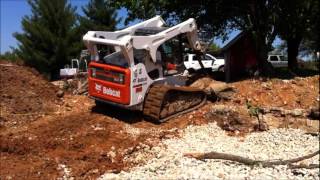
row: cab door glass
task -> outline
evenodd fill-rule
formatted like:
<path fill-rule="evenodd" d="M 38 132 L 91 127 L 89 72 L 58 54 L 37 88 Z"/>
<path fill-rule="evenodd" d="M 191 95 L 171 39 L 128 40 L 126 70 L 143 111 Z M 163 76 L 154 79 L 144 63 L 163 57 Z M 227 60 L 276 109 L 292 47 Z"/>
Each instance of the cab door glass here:
<path fill-rule="evenodd" d="M 205 55 L 205 60 L 213 60 L 213 58 L 207 55 Z"/>
<path fill-rule="evenodd" d="M 285 57 L 284 56 L 280 56 L 280 61 L 287 61 Z"/>
<path fill-rule="evenodd" d="M 276 56 L 270 56 L 270 61 L 278 61 L 278 57 Z"/>
<path fill-rule="evenodd" d="M 188 62 L 188 57 L 190 56 L 186 55 L 184 58 L 185 63 L 187 60 Z"/>

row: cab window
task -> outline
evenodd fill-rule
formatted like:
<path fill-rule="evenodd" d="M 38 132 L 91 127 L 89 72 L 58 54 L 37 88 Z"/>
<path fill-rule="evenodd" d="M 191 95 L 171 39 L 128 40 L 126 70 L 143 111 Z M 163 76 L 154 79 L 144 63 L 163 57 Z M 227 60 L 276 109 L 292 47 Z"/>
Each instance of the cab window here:
<path fill-rule="evenodd" d="M 205 60 L 213 60 L 213 58 L 207 55 L 205 55 Z"/>
<path fill-rule="evenodd" d="M 287 61 L 285 57 L 284 56 L 280 56 L 280 61 Z"/>
<path fill-rule="evenodd" d="M 184 57 L 184 61 L 188 61 L 188 57 L 190 56 L 187 55 L 185 56 Z"/>
<path fill-rule="evenodd" d="M 270 56 L 270 61 L 278 61 L 278 60 L 277 56 Z"/>

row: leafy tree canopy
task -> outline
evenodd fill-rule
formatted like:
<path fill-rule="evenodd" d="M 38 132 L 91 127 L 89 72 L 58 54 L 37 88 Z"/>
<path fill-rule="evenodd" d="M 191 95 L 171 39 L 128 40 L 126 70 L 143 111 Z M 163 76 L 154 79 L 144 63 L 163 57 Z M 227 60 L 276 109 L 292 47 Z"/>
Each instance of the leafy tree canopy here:
<path fill-rule="evenodd" d="M 193 1 L 188 1 L 178 0 L 174 1 L 164 0 L 141 0 L 137 1 L 121 0 L 119 1 L 113 1 L 114 5 L 119 7 L 123 6 L 127 8 L 129 13 L 128 14 L 127 22 L 137 18 L 146 19 L 158 14 L 162 15 L 166 20 L 168 22 L 173 24 L 177 22 L 191 17 L 195 18 L 200 29 L 211 32 L 213 36 L 219 36 L 223 38 L 232 30 L 237 29 L 251 33 L 255 40 L 255 44 L 261 70 L 262 69 L 267 69 L 267 56 L 268 48 L 271 48 L 272 43 L 276 35 L 276 32 L 274 27 L 274 23 L 276 15 L 274 12 L 277 7 L 277 0 L 215 0 Z"/>
<path fill-rule="evenodd" d="M 31 7 L 32 14 L 28 16 L 24 16 L 22 20 L 22 25 L 23 33 L 14 33 L 14 37 L 18 40 L 18 44 L 17 53 L 20 58 L 24 60 L 26 64 L 35 67 L 40 72 L 49 75 L 57 74 L 58 70 L 68 63 L 71 58 L 77 53 L 80 45 L 76 35 L 75 26 L 76 21 L 75 8 L 70 5 L 67 0 L 28 0 L 28 3 Z"/>
<path fill-rule="evenodd" d="M 112 31 L 116 29 L 116 25 L 121 21 L 121 18 L 117 18 L 116 8 L 115 8 L 111 6 L 109 1 L 107 0 L 90 0 L 90 1 L 85 7 L 81 7 L 84 14 L 84 16 L 79 16 L 80 26 L 82 34 L 83 33 L 87 33 L 85 32 L 91 30 L 94 31 Z"/>
<path fill-rule="evenodd" d="M 279 0 L 278 4 L 278 8 L 276 12 L 278 16 L 276 26 L 278 33 L 282 39 L 286 41 L 287 45 L 288 63 L 290 69 L 294 70 L 298 67 L 297 58 L 299 52 L 299 48 L 304 52 L 309 51 L 304 47 L 308 47 L 308 49 L 315 52 L 317 48 L 319 49 L 319 32 L 319 20 L 318 22 L 319 14 L 319 1 L 315 0 L 293 0 L 289 2 L 284 0 Z"/>
<path fill-rule="evenodd" d="M 19 59 L 17 55 L 17 51 L 16 53 L 17 50 L 11 47 L 11 51 L 7 51 L 2 54 L 0 54 L 0 60 L 6 60 L 6 61 L 8 60 L 14 62 L 18 61 Z"/>
<path fill-rule="evenodd" d="M 218 52 L 219 52 L 221 48 L 216 44 L 215 43 L 211 43 L 208 48 L 209 53 L 210 52 L 215 52 L 213 53 Z"/>
<path fill-rule="evenodd" d="M 221 37 L 225 39 L 227 34 L 234 29 L 238 29 L 252 34 L 258 56 L 259 64 L 261 69 L 270 71 L 270 67 L 266 61 L 268 51 L 272 49 L 272 44 L 275 38 L 279 34 L 284 40 L 289 41 L 289 37 L 295 37 L 304 36 L 309 33 L 304 33 L 314 25 L 318 16 L 313 16 L 319 13 L 319 3 L 314 0 L 295 0 L 291 1 L 283 0 L 216 0 L 192 1 L 175 0 L 177 1 L 161 0 L 143 0 L 135 1 L 123 0 L 117 1 L 113 0 L 114 5 L 119 7 L 123 6 L 127 8 L 129 13 L 126 22 L 132 21 L 137 18 L 146 19 L 158 14 L 165 18 L 167 22 L 174 24 L 179 21 L 192 17 L 196 19 L 197 23 L 200 28 L 212 33 L 212 35 Z M 294 59 L 296 57 L 293 53 Z M 300 44 L 300 40 L 297 44 Z M 320 44 L 318 42 L 314 44 Z"/>

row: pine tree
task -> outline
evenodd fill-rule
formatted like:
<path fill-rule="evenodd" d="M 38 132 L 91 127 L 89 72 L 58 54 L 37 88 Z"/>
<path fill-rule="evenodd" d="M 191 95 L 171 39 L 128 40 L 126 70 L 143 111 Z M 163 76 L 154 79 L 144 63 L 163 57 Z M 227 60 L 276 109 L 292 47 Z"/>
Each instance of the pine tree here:
<path fill-rule="evenodd" d="M 28 0 L 28 3 L 31 7 L 32 14 L 28 16 L 24 16 L 22 20 L 22 25 L 23 33 L 14 33 L 14 36 L 18 41 L 17 55 L 24 60 L 25 64 L 36 68 L 40 72 L 45 74 L 52 78 L 64 65 L 69 63 L 70 59 L 79 53 L 80 41 L 76 39 L 77 37 L 75 28 L 76 20 L 75 8 L 71 6 L 68 0 Z"/>
<path fill-rule="evenodd" d="M 90 0 L 90 1 L 86 6 L 82 8 L 84 15 L 83 17 L 79 17 L 80 25 L 80 32 L 85 33 L 90 30 L 95 31 L 112 31 L 116 29 L 116 25 L 121 21 L 121 18 L 117 18 L 116 8 L 112 7 L 109 2 L 108 0 Z"/>

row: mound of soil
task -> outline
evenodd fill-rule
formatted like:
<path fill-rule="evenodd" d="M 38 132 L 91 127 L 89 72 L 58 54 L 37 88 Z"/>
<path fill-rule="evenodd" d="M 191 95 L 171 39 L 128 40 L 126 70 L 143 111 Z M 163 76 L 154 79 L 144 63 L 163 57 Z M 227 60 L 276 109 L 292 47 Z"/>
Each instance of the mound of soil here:
<path fill-rule="evenodd" d="M 0 91 L 1 113 L 1 126 L 7 126 L 25 123 L 24 121 L 35 119 L 39 116 L 50 113 L 54 112 L 56 109 L 56 105 L 60 100 L 56 96 L 56 91 L 59 89 L 44 79 L 37 71 L 33 69 L 28 67 L 2 63 L 0 66 L 0 80 L 1 84 Z"/>
<path fill-rule="evenodd" d="M 257 80 L 246 80 L 233 83 L 231 85 L 237 92 L 234 98 L 237 101 L 241 104 L 245 104 L 246 98 L 252 102 L 256 105 L 263 107 L 281 107 L 285 109 L 292 109 L 297 108 L 306 109 L 310 109 L 314 107 L 318 107 L 319 103 L 319 75 L 303 78 L 297 77 L 291 80 L 271 79 L 267 81 Z"/>
<path fill-rule="evenodd" d="M 10 176 L 14 179 L 28 178 L 53 179 L 63 176 L 63 170 L 59 170 L 59 166 L 65 165 L 72 170 L 72 176 L 86 179 L 90 178 L 97 177 L 109 170 L 117 172 L 131 166 L 124 158 L 138 150 L 138 147 L 141 143 L 148 144 L 150 148 L 160 140 L 170 134 L 170 132 L 154 131 L 147 133 L 139 133 L 141 129 L 130 126 L 125 122 L 119 121 L 103 115 L 88 112 L 62 117 L 57 117 L 51 120 L 44 121 L 30 124 L 26 131 L 22 131 L 3 135 L 0 134 L 2 141 L 0 145 L 0 159 L 2 163 L 7 164 L 2 170 L 2 176 L 6 177 Z"/>

